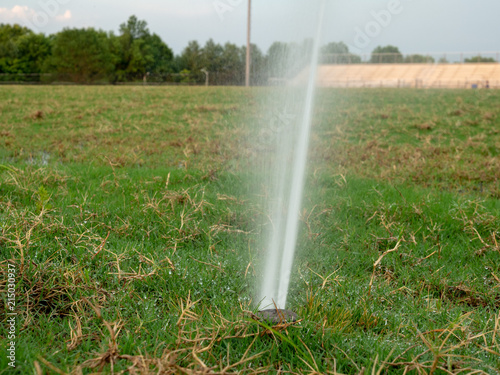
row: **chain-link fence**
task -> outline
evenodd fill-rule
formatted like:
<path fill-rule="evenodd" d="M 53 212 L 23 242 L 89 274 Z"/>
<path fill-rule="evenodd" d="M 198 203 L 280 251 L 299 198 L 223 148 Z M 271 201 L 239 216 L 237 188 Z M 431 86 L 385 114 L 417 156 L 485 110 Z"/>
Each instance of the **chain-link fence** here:
<path fill-rule="evenodd" d="M 0 73 L 0 84 L 84 84 L 100 85 L 105 84 L 117 84 L 156 85 L 164 84 L 167 85 L 199 85 L 204 84 L 206 80 L 205 75 L 201 72 L 188 73 L 148 74 L 140 74 L 129 76 L 125 79 L 118 79 L 114 77 L 106 77 L 80 76 L 74 73 L 52 73 L 48 74 L 36 73 L 31 74 L 13 73 Z M 221 84 L 215 81 L 212 76 L 212 81 L 208 84 Z"/>
<path fill-rule="evenodd" d="M 362 64 L 366 63 L 377 64 L 383 63 L 387 64 L 416 63 L 425 63 L 429 64 L 440 63 L 496 63 L 500 62 L 500 52 L 447 52 L 425 53 L 402 54 L 400 53 L 382 53 L 360 54 L 345 53 L 331 54 L 323 54 L 322 59 L 322 64 Z"/>
<path fill-rule="evenodd" d="M 426 88 L 430 87 L 445 88 L 500 88 L 500 52 L 482 52 L 474 53 L 450 52 L 444 53 L 410 54 L 405 55 L 398 53 L 385 53 L 361 55 L 351 54 L 323 54 L 321 58 L 321 67 L 318 80 L 319 86 L 340 87 L 403 87 Z M 237 70 L 231 71 L 207 71 L 203 69 L 198 71 L 183 71 L 179 73 L 149 74 L 140 74 L 124 77 L 108 76 L 110 77 L 80 76 L 76 73 L 29 74 L 5 73 L 0 74 L 0 84 L 79 84 L 154 85 L 197 85 L 220 86 L 243 86 L 245 82 L 245 72 Z M 253 70 L 251 77 L 251 86 L 282 86 L 297 83 L 302 73 L 298 73 L 295 77 L 283 77 L 279 70 L 263 67 Z M 321 73 L 325 69 L 331 69 L 327 75 Z M 294 70 L 299 72 L 302 68 Z"/>
<path fill-rule="evenodd" d="M 83 85 L 105 85 L 109 84 L 122 85 L 189 85 L 226 86 L 241 86 L 245 85 L 245 72 L 200 72 L 175 73 L 161 74 L 150 74 L 129 76 L 125 79 L 118 80 L 111 77 L 80 77 L 74 74 L 66 73 L 56 73 L 50 74 L 34 73 L 30 74 L 12 73 L 0 73 L 0 84 L 36 84 Z M 266 74 L 254 74 L 251 78 L 252 85 L 259 86 L 283 84 L 284 79 L 270 79 Z"/>

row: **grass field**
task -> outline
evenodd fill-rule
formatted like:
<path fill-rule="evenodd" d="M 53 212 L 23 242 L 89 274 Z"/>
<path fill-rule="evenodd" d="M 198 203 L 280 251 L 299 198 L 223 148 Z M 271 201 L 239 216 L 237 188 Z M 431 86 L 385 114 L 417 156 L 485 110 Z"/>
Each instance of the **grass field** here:
<path fill-rule="evenodd" d="M 300 323 L 271 327 L 252 319 L 254 286 L 260 281 L 262 214 L 253 179 L 259 172 L 248 167 L 264 155 L 254 143 L 255 124 L 264 120 L 262 106 L 275 107 L 269 89 L 171 87 L 29 87 L 0 87 L 0 247 L 2 304 L 0 311 L 0 373 L 70 374 L 109 373 L 152 374 L 305 373 L 356 374 L 499 374 L 500 362 L 500 92 L 483 90 L 321 90 L 318 94 L 298 248 L 288 306 L 299 314 Z M 15 370 L 8 366 L 9 322 L 13 301 L 16 313 Z M 10 275 L 15 279 L 15 300 L 7 293 Z"/>

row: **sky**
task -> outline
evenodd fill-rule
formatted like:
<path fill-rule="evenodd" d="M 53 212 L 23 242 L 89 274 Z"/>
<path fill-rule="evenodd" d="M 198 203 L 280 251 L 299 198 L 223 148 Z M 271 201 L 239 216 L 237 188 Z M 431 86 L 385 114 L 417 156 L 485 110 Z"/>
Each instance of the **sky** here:
<path fill-rule="evenodd" d="M 325 25 L 323 32 L 323 44 L 342 41 L 348 45 L 352 53 L 369 54 L 376 46 L 395 45 L 405 54 L 418 53 L 473 52 L 500 51 L 500 0 L 326 0 Z M 218 43 L 230 42 L 242 46 L 246 44 L 246 26 L 248 0 L 28 0 L 0 0 L 0 23 L 17 23 L 46 34 L 56 33 L 66 27 L 75 28 L 90 27 L 118 33 L 119 25 L 133 15 L 147 22 L 150 30 L 158 35 L 179 55 L 190 40 L 198 40 L 202 45 L 211 38 Z M 264 53 L 274 41 L 297 42 L 314 35 L 318 17 L 320 0 L 252 0 L 252 42 L 257 44 Z"/>

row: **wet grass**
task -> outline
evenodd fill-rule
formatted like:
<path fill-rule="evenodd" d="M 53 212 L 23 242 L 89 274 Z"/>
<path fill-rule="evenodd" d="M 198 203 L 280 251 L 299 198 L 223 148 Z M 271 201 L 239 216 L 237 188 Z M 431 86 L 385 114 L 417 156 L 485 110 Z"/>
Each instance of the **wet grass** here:
<path fill-rule="evenodd" d="M 262 232 L 262 210 L 254 196 L 263 192 L 251 190 L 254 171 L 246 170 L 251 161 L 265 154 L 259 146 L 250 142 L 254 124 L 263 118 L 259 103 L 268 91 L 233 88 L 7 87 L 0 90 L 0 246 L 2 302 L 0 313 L 0 372 L 11 373 L 6 356 L 7 318 L 7 262 L 16 265 L 17 373 L 270 373 L 275 372 L 351 374 L 423 374 L 496 373 L 499 367 L 500 247 L 500 156 L 499 93 L 495 91 L 357 90 L 321 90 L 318 99 L 297 257 L 289 300 L 290 307 L 303 319 L 297 324 L 270 327 L 251 319 L 253 293 L 262 260 L 258 240 Z"/>
<path fill-rule="evenodd" d="M 400 90 L 352 91 L 346 90 L 332 95 L 327 92 L 321 98 L 320 110 L 323 115 L 318 117 L 317 149 L 323 150 L 317 154 L 316 164 L 326 159 L 332 161 L 328 167 L 335 165 L 334 161 L 349 170 L 366 177 L 447 190 L 456 192 L 475 191 L 497 199 L 500 195 L 499 185 L 500 173 L 500 131 L 498 119 L 498 93 L 494 91 L 410 91 Z"/>

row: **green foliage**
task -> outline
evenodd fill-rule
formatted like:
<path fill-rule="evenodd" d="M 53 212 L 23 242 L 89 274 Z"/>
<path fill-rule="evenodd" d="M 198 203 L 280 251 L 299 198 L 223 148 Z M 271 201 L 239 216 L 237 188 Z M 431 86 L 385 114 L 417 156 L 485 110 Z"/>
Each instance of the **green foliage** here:
<path fill-rule="evenodd" d="M 290 42 L 292 43 L 277 42 L 273 43 L 268 50 L 267 57 L 267 72 L 269 77 L 279 79 L 290 78 L 295 76 L 310 63 L 312 47 L 312 39 L 307 39 L 300 43 Z"/>
<path fill-rule="evenodd" d="M 120 25 L 120 34 L 125 36 L 125 34 L 129 35 L 132 40 L 141 39 L 145 39 L 150 36 L 150 32 L 147 26 L 147 22 L 139 19 L 134 15 L 129 17 L 127 22 Z"/>
<path fill-rule="evenodd" d="M 116 80 L 119 81 L 128 81 L 141 80 L 147 73 L 147 65 L 153 63 L 153 56 L 150 48 L 143 39 L 133 39 L 131 34 L 123 34 L 113 40 L 114 47 L 113 51 L 117 57 L 115 68 Z"/>
<path fill-rule="evenodd" d="M 322 55 L 321 61 L 325 64 L 356 64 L 361 63 L 361 57 L 357 55 L 350 53 L 348 47 L 345 43 L 341 42 L 332 42 L 322 47 L 321 51 Z"/>
<path fill-rule="evenodd" d="M 202 68 L 210 72 L 210 84 L 214 85 L 225 84 L 233 84 L 237 85 L 244 84 L 245 80 L 246 54 L 246 47 L 239 47 L 231 43 L 227 43 L 223 46 L 209 39 L 202 48 L 197 41 L 190 41 L 177 60 L 178 70 L 189 70 L 194 75 L 196 75 L 195 82 L 200 83 L 206 82 L 203 74 L 200 74 Z M 256 44 L 251 44 L 251 84 L 260 84 L 267 82 L 266 65 L 266 58 Z"/>
<path fill-rule="evenodd" d="M 196 82 L 192 76 L 191 71 L 187 70 L 188 69 L 183 69 L 180 73 L 180 83 L 189 84 L 196 83 Z"/>
<path fill-rule="evenodd" d="M 162 40 L 157 34 L 153 34 L 145 39 L 145 40 L 151 50 L 152 58 L 151 62 L 146 66 L 147 72 L 152 74 L 159 75 L 163 75 L 172 72 L 172 61 L 174 56 L 173 52 Z"/>
<path fill-rule="evenodd" d="M 10 25 L 0 24 L 0 73 L 10 73 L 10 68 L 12 61 L 17 55 L 17 49 L 16 40 L 21 36 L 30 33 L 29 29 L 20 27 L 19 25 Z"/>
<path fill-rule="evenodd" d="M 18 42 L 18 57 L 14 60 L 12 69 L 25 73 L 40 73 L 42 70 L 45 62 L 51 53 L 51 43 L 49 38 L 42 34 L 28 34 L 19 38 Z"/>
<path fill-rule="evenodd" d="M 251 57 L 250 68 L 251 77 L 250 75 L 250 85 L 258 85 L 267 84 L 268 80 L 268 75 L 266 61 L 266 57 L 257 45 L 251 43 L 250 48 Z M 245 66 L 246 64 L 246 48 L 241 48 L 240 56 L 245 56 Z M 242 85 L 243 83 L 243 74 L 240 74 L 241 80 Z M 236 70 L 235 74 L 239 73 Z"/>
<path fill-rule="evenodd" d="M 190 41 L 186 47 L 185 47 L 180 56 L 180 65 L 182 70 L 185 69 L 192 71 L 199 71 L 203 68 L 203 64 L 200 57 L 202 54 L 202 49 L 197 41 Z"/>
<path fill-rule="evenodd" d="M 50 44 L 50 39 L 42 34 L 36 34 L 27 28 L 16 25 L 0 24 L 0 73 L 7 74 L 11 74 L 3 78 L 10 81 L 37 80 L 37 77 L 25 77 L 24 74 L 38 74 L 42 72 L 43 65 L 51 53 Z"/>
<path fill-rule="evenodd" d="M 214 42 L 213 39 L 209 39 L 206 43 L 202 50 L 200 58 L 199 63 L 204 68 L 210 72 L 215 72 L 219 70 L 222 65 L 222 57 L 224 52 L 224 48 L 221 45 Z"/>
<path fill-rule="evenodd" d="M 56 73 L 56 79 L 64 81 L 69 81 L 77 83 L 89 83 L 97 81 L 109 81 L 113 74 L 115 58 L 111 52 L 108 34 L 103 31 L 98 31 L 92 28 L 86 29 L 65 29 L 61 32 L 55 35 L 52 47 L 52 54 L 45 68 L 46 72 L 52 72 Z"/>
<path fill-rule="evenodd" d="M 0 24 L 0 73 L 9 73 L 2 79 L 9 80 L 39 80 L 39 73 L 47 74 L 46 81 L 58 80 L 79 83 L 108 82 L 141 80 L 147 74 L 159 76 L 164 76 L 173 71 L 173 52 L 161 39 L 157 34 L 150 34 L 145 21 L 139 21 L 136 16 L 131 16 L 127 23 L 120 25 L 120 35 L 116 36 L 112 34 L 90 28 L 86 29 L 66 29 L 49 37 L 42 34 L 35 34 L 27 28 L 16 25 L 8 25 Z"/>
<path fill-rule="evenodd" d="M 464 62 L 467 63 L 497 63 L 496 59 L 491 57 L 486 57 L 478 55 L 470 58 L 465 58 Z"/>
<path fill-rule="evenodd" d="M 433 63 L 436 61 L 435 60 L 432 56 L 428 56 L 417 54 L 411 54 L 413 55 L 409 55 L 405 56 L 404 61 L 404 63 Z"/>
<path fill-rule="evenodd" d="M 341 42 L 332 42 L 322 47 L 322 53 L 337 54 L 347 54 L 349 53 L 349 49 L 347 45 L 345 43 Z"/>
<path fill-rule="evenodd" d="M 37 192 L 36 209 L 38 213 L 42 212 L 44 210 L 50 210 L 52 207 L 52 205 L 48 203 L 50 199 L 50 195 L 49 194 L 43 185 L 40 185 Z"/>
<path fill-rule="evenodd" d="M 244 84 L 244 75 L 246 63 L 246 48 L 237 46 L 237 45 L 230 43 L 225 43 L 222 54 L 220 58 L 221 62 L 220 71 L 225 72 L 229 81 L 235 84 Z M 252 58 L 253 58 L 251 66 L 254 72 L 260 72 L 262 68 L 259 65 L 263 56 L 259 56 L 260 50 L 252 44 L 253 51 Z M 256 77 L 252 74 L 253 78 Z"/>
<path fill-rule="evenodd" d="M 220 60 L 221 58 L 221 68 L 225 71 L 241 72 L 245 69 L 246 48 L 242 47 L 238 47 L 237 45 L 228 42 L 224 45 Z M 251 46 L 255 48 L 254 52 L 258 53 L 261 51 L 254 45 Z"/>
<path fill-rule="evenodd" d="M 289 47 L 287 43 L 279 42 L 274 42 L 269 48 L 267 54 L 268 74 L 269 72 L 270 77 L 277 78 L 284 78 L 285 74 L 284 67 L 286 65 L 289 58 Z"/>
<path fill-rule="evenodd" d="M 11 172 L 15 172 L 15 170 L 11 167 L 7 165 L 1 164 L 0 165 L 0 170 L 6 170 Z"/>
<path fill-rule="evenodd" d="M 53 35 L 36 34 L 27 28 L 18 25 L 0 24 L 0 81 L 41 81 L 45 82 L 62 81 L 79 83 L 154 82 L 172 82 L 190 84 L 205 84 L 205 77 L 201 69 L 209 71 L 209 85 L 241 85 L 245 84 L 246 58 L 246 46 L 238 46 L 232 43 L 220 44 L 210 39 L 202 46 L 196 41 L 190 41 L 180 54 L 174 56 L 172 49 L 156 34 L 149 30 L 147 22 L 133 15 L 125 22 L 120 24 L 118 35 L 94 29 L 66 29 Z M 295 77 L 309 64 L 313 43 L 310 38 L 300 43 L 274 42 L 265 54 L 256 44 L 251 44 L 250 72 L 252 85 L 280 84 L 285 80 Z M 434 57 L 415 54 L 404 57 L 396 46 L 377 46 L 372 53 L 369 63 L 435 63 Z M 349 52 L 348 46 L 342 42 L 332 42 L 322 46 L 320 62 L 324 64 L 359 64 L 363 62 L 360 56 Z M 493 58 L 476 56 L 464 60 L 469 63 L 485 62 L 496 62 Z M 185 71 L 189 71 L 189 79 L 186 79 Z M 439 62 L 447 62 L 443 57 Z"/>
<path fill-rule="evenodd" d="M 394 46 L 389 45 L 387 46 L 379 46 L 374 49 L 371 56 L 370 63 L 399 63 L 403 62 L 403 57 L 401 53 L 398 48 Z"/>
<path fill-rule="evenodd" d="M 136 16 L 131 16 L 128 21 L 120 26 L 120 36 L 113 38 L 113 52 L 117 56 L 116 69 L 116 81 L 125 81 L 142 80 L 147 74 L 164 75 L 171 72 L 172 68 L 173 52 L 161 39 L 157 34 L 151 34 L 147 26 L 146 21 L 139 21 Z"/>
<path fill-rule="evenodd" d="M 21 37 L 32 33 L 32 31 L 25 27 L 21 27 L 20 25 L 0 24 L 0 73 L 9 73 L 11 62 L 17 55 L 17 40 Z"/>

